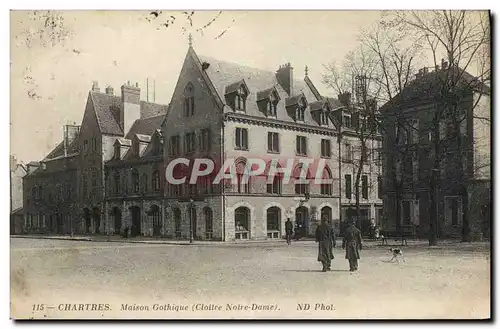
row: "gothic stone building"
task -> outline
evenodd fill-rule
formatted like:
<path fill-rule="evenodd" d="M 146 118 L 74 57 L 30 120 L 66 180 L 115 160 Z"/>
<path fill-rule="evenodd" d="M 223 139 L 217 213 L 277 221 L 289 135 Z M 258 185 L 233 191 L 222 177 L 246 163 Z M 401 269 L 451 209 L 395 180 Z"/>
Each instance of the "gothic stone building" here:
<path fill-rule="evenodd" d="M 190 45 L 179 77 L 162 130 L 165 143 L 164 160 L 165 167 L 180 158 L 190 159 L 186 165 L 176 165 L 185 169 L 177 178 L 188 177 L 195 158 L 209 158 L 215 163 L 215 169 L 210 176 L 198 180 L 196 185 L 187 183 L 180 185 L 166 183 L 165 190 L 166 234 L 170 236 L 187 237 L 191 235 L 196 239 L 212 239 L 229 241 L 244 239 L 271 239 L 283 237 L 286 217 L 291 219 L 302 236 L 311 236 L 322 217 L 330 219 L 336 229 L 340 227 L 339 147 L 337 141 L 341 127 L 334 115 L 343 106 L 337 101 L 321 96 L 307 75 L 302 79 L 295 79 L 292 66 L 288 63 L 282 66 L 275 72 L 264 71 L 197 55 Z M 236 173 L 236 181 L 211 184 L 226 160 L 233 160 Z M 255 158 L 264 160 L 266 167 L 263 175 L 252 176 L 246 179 L 245 166 Z M 269 181 L 267 174 L 273 162 L 279 167 L 288 171 L 292 178 L 286 184 L 279 174 Z M 306 175 L 306 180 L 299 180 L 301 168 L 298 159 L 310 159 L 313 163 Z M 315 185 L 314 178 L 319 176 L 327 182 Z M 316 164 L 320 160 L 324 161 L 324 168 Z M 315 172 L 319 166 L 321 172 Z"/>

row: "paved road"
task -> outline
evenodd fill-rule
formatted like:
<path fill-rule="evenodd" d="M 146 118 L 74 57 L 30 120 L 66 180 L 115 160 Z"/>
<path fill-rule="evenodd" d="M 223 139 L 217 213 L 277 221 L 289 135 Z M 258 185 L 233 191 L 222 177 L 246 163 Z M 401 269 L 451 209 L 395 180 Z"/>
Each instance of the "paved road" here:
<path fill-rule="evenodd" d="M 21 239 L 11 239 L 11 312 L 14 317 L 117 318 L 189 318 L 252 317 L 273 318 L 291 317 L 336 318 L 487 318 L 490 313 L 490 262 L 489 247 L 484 245 L 459 245 L 436 248 L 409 248 L 405 250 L 406 263 L 388 263 L 391 255 L 386 248 L 367 248 L 362 251 L 359 273 L 350 273 L 341 249 L 336 249 L 332 272 L 322 273 L 320 264 L 316 260 L 317 246 L 312 242 L 303 242 L 287 246 L 188 246 Z M 109 304 L 110 310 L 72 311 L 63 309 L 69 304 Z M 167 308 L 177 306 L 176 310 L 153 310 L 155 303 Z M 33 304 L 44 304 L 44 311 L 32 312 Z M 127 304 L 127 308 L 150 309 L 133 311 L 121 310 L 122 304 Z M 277 310 L 254 310 L 264 304 Z M 303 309 L 308 302 L 311 309 L 298 311 L 298 302 Z M 207 310 L 193 312 L 193 306 Z M 183 306 L 189 307 L 189 311 L 182 311 Z M 248 310 L 240 309 L 249 306 Z"/>

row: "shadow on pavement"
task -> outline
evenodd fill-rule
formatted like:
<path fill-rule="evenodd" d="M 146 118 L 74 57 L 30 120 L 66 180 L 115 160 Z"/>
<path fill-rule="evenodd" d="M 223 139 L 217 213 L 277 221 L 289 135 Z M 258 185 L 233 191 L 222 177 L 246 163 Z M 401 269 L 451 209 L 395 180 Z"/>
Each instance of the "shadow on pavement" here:
<path fill-rule="evenodd" d="M 283 270 L 286 272 L 322 272 L 322 270 Z M 341 270 L 333 269 L 329 271 L 327 272 L 349 272 L 349 270 Z"/>

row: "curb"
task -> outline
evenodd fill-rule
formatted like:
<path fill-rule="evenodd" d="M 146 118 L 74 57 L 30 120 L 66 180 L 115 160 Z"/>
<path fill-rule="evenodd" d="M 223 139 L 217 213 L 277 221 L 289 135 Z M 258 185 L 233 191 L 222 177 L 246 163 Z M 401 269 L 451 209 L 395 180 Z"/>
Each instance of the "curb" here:
<path fill-rule="evenodd" d="M 209 243 L 197 241 L 192 243 L 188 241 L 176 241 L 160 240 L 154 241 L 125 239 L 121 240 L 109 239 L 96 239 L 80 237 L 57 237 L 35 236 L 10 235 L 11 238 L 36 239 L 43 240 L 57 240 L 74 241 L 97 242 L 125 243 L 140 244 L 163 245 L 175 245 L 198 246 L 240 246 L 244 247 L 259 246 L 275 246 L 286 245 L 285 240 L 281 241 L 270 241 L 262 240 L 264 241 L 241 242 L 213 242 Z M 295 244 L 299 243 L 304 245 L 304 242 L 315 243 L 311 240 L 304 240 L 300 241 L 295 241 Z"/>

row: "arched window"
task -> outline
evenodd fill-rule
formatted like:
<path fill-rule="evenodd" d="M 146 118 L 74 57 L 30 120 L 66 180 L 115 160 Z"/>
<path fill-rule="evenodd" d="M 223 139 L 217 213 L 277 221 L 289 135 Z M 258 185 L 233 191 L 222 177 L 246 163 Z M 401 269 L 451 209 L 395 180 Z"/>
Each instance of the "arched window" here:
<path fill-rule="evenodd" d="M 309 193 L 309 186 L 310 174 L 308 169 L 303 173 L 302 167 L 303 168 L 302 164 L 298 164 L 295 168 L 293 172 L 293 176 L 295 181 L 295 194 L 304 195 Z"/>
<path fill-rule="evenodd" d="M 272 176 L 274 177 L 269 177 L 270 174 L 271 162 L 270 162 L 267 167 L 266 173 L 267 189 L 267 193 L 272 194 L 281 194 L 282 192 L 282 187 L 283 173 L 279 172 L 274 172 L 276 173 Z M 276 162 L 276 169 L 281 168 L 281 167 L 278 162 L 277 164 Z"/>
<path fill-rule="evenodd" d="M 235 101 L 235 106 L 236 110 L 245 111 L 246 111 L 246 105 L 247 93 L 243 85 L 241 85 L 237 92 L 237 93 Z"/>
<path fill-rule="evenodd" d="M 236 192 L 239 193 L 250 193 L 250 178 L 248 175 L 246 165 L 246 159 L 238 159 L 236 162 L 236 169 L 237 181 Z"/>
<path fill-rule="evenodd" d="M 328 220 L 331 225 L 332 223 L 332 209 L 328 206 L 324 206 L 321 210 L 321 220 L 326 219 L 324 220 Z"/>
<path fill-rule="evenodd" d="M 305 113 L 307 106 L 306 100 L 302 97 L 299 100 L 297 109 L 296 110 L 296 121 L 304 121 L 305 119 Z"/>
<path fill-rule="evenodd" d="M 235 239 L 249 239 L 250 235 L 250 211 L 248 208 L 244 207 L 240 207 L 235 210 L 235 216 L 234 214 L 235 222 Z"/>
<path fill-rule="evenodd" d="M 267 223 L 267 237 L 270 238 L 279 238 L 280 236 L 281 211 L 282 210 L 278 207 L 271 207 L 267 209 L 266 217 Z"/>
<path fill-rule="evenodd" d="M 194 88 L 193 86 L 190 82 L 186 87 L 184 91 L 184 115 L 185 117 L 189 117 L 194 115 L 195 106 L 194 101 Z"/>
<path fill-rule="evenodd" d="M 275 93 L 271 93 L 268 104 L 268 115 L 271 116 L 277 116 L 277 108 L 278 100 L 274 94 Z"/>
<path fill-rule="evenodd" d="M 322 181 L 320 187 L 320 191 L 321 195 L 332 195 L 333 193 L 332 175 L 330 169 L 326 166 L 323 170 L 322 177 Z"/>

